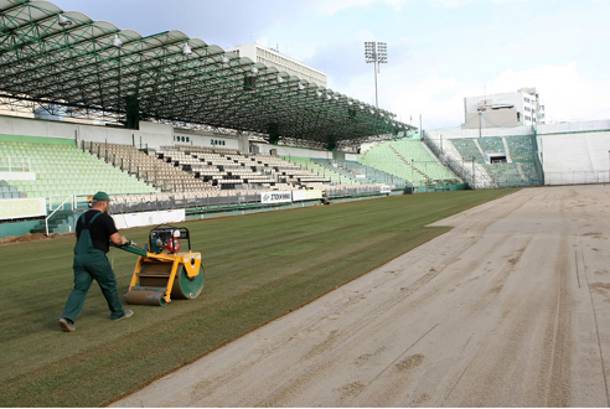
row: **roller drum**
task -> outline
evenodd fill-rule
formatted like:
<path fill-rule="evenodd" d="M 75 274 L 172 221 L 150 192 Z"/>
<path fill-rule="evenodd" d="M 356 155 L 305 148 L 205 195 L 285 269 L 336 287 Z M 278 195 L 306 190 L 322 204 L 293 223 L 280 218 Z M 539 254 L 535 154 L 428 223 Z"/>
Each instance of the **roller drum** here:
<path fill-rule="evenodd" d="M 204 275 L 203 266 L 201 266 L 198 274 L 190 280 L 184 266 L 181 266 L 176 276 L 171 295 L 173 299 L 184 299 L 188 300 L 197 298 L 202 293 L 204 286 Z"/>
<path fill-rule="evenodd" d="M 127 292 L 124 297 L 126 303 L 133 305 L 142 305 L 161 306 L 165 305 L 164 294 L 163 292 L 152 290 L 137 289 L 133 289 Z"/>

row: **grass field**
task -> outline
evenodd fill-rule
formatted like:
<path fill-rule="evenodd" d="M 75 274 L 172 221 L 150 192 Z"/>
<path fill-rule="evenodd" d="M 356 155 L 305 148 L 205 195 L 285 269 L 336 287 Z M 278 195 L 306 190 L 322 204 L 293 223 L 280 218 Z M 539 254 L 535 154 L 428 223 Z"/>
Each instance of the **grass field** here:
<path fill-rule="evenodd" d="M 189 223 L 196 250 L 204 250 L 207 270 L 205 295 L 194 301 L 174 303 L 166 308 L 135 307 L 135 318 L 117 323 L 109 321 L 106 307 L 97 285 L 93 284 L 83 315 L 77 323 L 77 332 L 70 334 L 59 333 L 56 322 L 72 284 L 71 257 L 73 238 L 68 237 L 45 241 L 8 245 L 0 248 L 2 285 L 0 289 L 0 368 L 0 406 L 98 406 L 106 404 L 195 359 L 231 340 L 297 308 L 381 265 L 407 251 L 445 232 L 446 228 L 425 228 L 427 224 L 512 192 L 512 190 L 486 191 L 425 194 L 362 201 L 324 207 L 316 207 Z M 135 260 L 134 256 L 113 249 L 110 254 L 123 293 Z M 144 242 L 148 228 L 126 232 L 129 238 Z"/>

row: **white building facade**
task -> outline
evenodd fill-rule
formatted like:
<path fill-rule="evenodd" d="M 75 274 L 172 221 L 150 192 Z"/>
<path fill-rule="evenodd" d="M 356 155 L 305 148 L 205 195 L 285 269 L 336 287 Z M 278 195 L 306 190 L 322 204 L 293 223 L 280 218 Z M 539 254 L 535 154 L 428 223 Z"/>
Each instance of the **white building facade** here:
<path fill-rule="evenodd" d="M 304 80 L 322 87 L 327 87 L 327 75 L 320 71 L 304 64 L 294 59 L 279 53 L 278 51 L 255 44 L 239 45 L 236 49 L 239 53 L 240 57 L 246 57 L 255 62 L 261 63 L 273 67 Z"/>
<path fill-rule="evenodd" d="M 467 97 L 464 100 L 464 105 L 465 119 L 464 128 L 470 129 L 479 128 L 497 128 L 526 126 L 535 128 L 545 123 L 545 107 L 541 102 L 540 96 L 535 88 L 522 88 L 515 92 L 494 94 L 485 96 Z"/>

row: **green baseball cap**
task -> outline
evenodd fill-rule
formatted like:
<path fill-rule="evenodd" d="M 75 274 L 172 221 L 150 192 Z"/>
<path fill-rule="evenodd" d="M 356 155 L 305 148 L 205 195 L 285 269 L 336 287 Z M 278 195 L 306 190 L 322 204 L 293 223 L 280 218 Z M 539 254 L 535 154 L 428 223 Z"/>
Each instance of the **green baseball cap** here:
<path fill-rule="evenodd" d="M 93 197 L 93 202 L 101 202 L 105 201 L 108 202 L 111 200 L 109 195 L 107 193 L 103 192 L 97 192 Z"/>

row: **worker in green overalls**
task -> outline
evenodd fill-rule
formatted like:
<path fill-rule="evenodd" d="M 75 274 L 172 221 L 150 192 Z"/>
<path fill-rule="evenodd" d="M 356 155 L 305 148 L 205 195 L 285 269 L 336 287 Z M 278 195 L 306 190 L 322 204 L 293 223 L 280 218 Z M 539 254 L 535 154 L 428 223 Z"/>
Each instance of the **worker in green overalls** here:
<path fill-rule="evenodd" d="M 75 332 L 75 321 L 83 307 L 87 293 L 93 280 L 97 281 L 105 298 L 111 313 L 110 318 L 117 321 L 133 316 L 133 311 L 124 309 L 118 294 L 116 279 L 110 263 L 106 255 L 109 250 L 110 243 L 119 246 L 127 244 L 128 240 L 119 233 L 112 218 L 108 213 L 110 199 L 109 195 L 103 192 L 98 192 L 93 196 L 91 209 L 79 217 L 75 230 L 77 240 L 74 250 L 74 260 L 73 264 L 74 276 L 74 287 L 65 305 L 63 314 L 59 321 L 60 328 L 66 332 Z"/>

